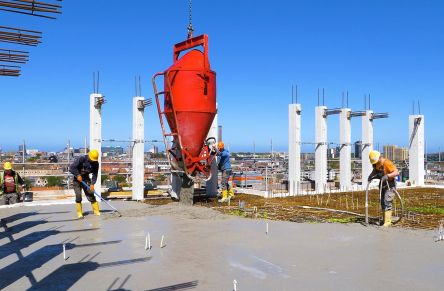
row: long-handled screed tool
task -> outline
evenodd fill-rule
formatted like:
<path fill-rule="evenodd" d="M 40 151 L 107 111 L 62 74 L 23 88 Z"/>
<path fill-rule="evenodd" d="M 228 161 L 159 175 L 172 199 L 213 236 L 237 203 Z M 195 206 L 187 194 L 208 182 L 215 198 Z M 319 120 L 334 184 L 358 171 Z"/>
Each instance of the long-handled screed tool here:
<path fill-rule="evenodd" d="M 94 190 L 94 192 L 93 192 L 96 196 L 100 198 L 100 200 L 104 202 L 117 213 L 120 218 L 123 215 L 120 212 L 107 201 L 102 197 Z M 90 188 L 88 184 L 87 185 L 84 181 L 80 182 L 86 187 L 89 192 L 90 190 Z"/>

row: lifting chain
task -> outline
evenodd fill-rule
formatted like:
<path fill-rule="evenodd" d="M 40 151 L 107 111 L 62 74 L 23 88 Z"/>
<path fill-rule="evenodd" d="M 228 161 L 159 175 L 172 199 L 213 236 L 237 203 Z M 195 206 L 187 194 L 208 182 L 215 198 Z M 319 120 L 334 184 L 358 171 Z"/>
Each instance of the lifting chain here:
<path fill-rule="evenodd" d="M 188 30 L 188 39 L 192 38 L 193 32 L 194 30 L 192 24 L 192 0 L 189 0 L 189 23 L 187 28 Z"/>

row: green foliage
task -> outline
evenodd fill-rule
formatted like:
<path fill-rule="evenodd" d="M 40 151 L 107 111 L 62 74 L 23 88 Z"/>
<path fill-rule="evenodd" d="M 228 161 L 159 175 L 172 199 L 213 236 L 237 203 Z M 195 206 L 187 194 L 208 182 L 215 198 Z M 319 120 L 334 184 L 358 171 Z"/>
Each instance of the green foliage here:
<path fill-rule="evenodd" d="M 160 182 L 164 181 L 167 177 L 166 176 L 162 174 L 159 174 L 155 176 L 154 179 L 159 182 Z"/>
<path fill-rule="evenodd" d="M 48 185 L 49 187 L 56 186 L 61 186 L 62 182 L 63 182 L 63 178 L 62 177 L 54 176 L 49 176 L 48 178 L 47 176 Z"/>
<path fill-rule="evenodd" d="M 26 179 L 25 177 L 24 182 L 26 186 L 26 189 L 28 189 L 32 187 L 32 181 L 28 179 Z"/>
<path fill-rule="evenodd" d="M 117 175 L 113 176 L 112 180 L 117 181 L 119 184 L 126 183 L 126 179 L 124 175 Z"/>
<path fill-rule="evenodd" d="M 101 179 L 102 183 L 103 183 L 108 180 L 109 180 L 109 176 L 105 174 L 103 174 L 102 176 L 101 174 Z"/>
<path fill-rule="evenodd" d="M 246 217 L 247 215 L 248 214 L 244 211 L 239 209 L 235 209 L 237 210 L 234 210 L 228 213 L 231 215 L 233 215 L 241 217 Z"/>
<path fill-rule="evenodd" d="M 330 223 L 349 223 L 356 222 L 356 218 L 350 217 L 346 218 L 328 218 L 326 221 Z"/>
<path fill-rule="evenodd" d="M 427 206 L 423 206 L 411 207 L 407 207 L 407 210 L 410 211 L 423 214 L 427 214 L 444 215 L 444 207 L 443 207 L 431 205 Z"/>
<path fill-rule="evenodd" d="M 161 159 L 166 157 L 164 153 L 152 153 L 151 152 L 150 157 L 153 158 Z"/>

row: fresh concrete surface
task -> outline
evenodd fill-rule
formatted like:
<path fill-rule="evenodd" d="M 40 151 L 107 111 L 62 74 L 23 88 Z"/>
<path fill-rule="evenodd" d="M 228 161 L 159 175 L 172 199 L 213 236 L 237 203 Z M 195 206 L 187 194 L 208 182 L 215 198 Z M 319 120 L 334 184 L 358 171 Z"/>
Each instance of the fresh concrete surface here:
<path fill-rule="evenodd" d="M 393 228 L 386 230 L 358 225 L 326 224 L 305 224 L 245 219 L 223 215 L 210 209 L 201 207 L 188 207 L 172 204 L 156 207 L 139 203 L 113 201 L 114 206 L 122 211 L 123 217 L 119 218 L 109 212 L 104 212 L 100 218 L 91 214 L 90 205 L 84 203 L 84 211 L 88 213 L 83 220 L 75 220 L 74 204 L 64 205 L 0 208 L 0 217 L 8 219 L 9 232 L 0 227 L 0 289 L 11 290 L 227 290 L 233 290 L 233 279 L 238 282 L 236 290 L 444 290 L 444 242 L 434 242 L 432 231 L 417 231 Z M 146 232 L 150 232 L 153 249 L 145 251 Z M 62 246 L 66 242 L 67 260 L 63 259 Z M 161 235 L 165 235 L 165 247 L 160 248 Z M 269 235 L 264 234 L 267 221 L 269 225 Z"/>

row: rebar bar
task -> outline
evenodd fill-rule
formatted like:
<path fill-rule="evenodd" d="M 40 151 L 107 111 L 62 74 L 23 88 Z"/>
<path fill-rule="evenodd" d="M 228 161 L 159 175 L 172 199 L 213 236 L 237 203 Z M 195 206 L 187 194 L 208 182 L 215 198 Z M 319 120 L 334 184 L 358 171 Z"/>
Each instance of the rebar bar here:
<path fill-rule="evenodd" d="M 61 14 L 60 7 L 61 9 L 61 5 L 48 3 L 49 2 L 43 2 L 32 0 L 10 0 L 8 1 L 0 1 L 0 10 L 3 11 L 16 13 L 35 16 L 44 18 L 55 19 L 56 17 L 51 15 L 57 14 Z"/>
<path fill-rule="evenodd" d="M 20 67 L 18 66 L 0 65 L 0 76 L 12 76 L 16 77 L 21 75 L 20 71 Z"/>
<path fill-rule="evenodd" d="M 0 26 L 0 42 L 19 44 L 21 45 L 36 46 L 41 43 L 42 32 L 11 27 Z"/>
<path fill-rule="evenodd" d="M 29 60 L 29 53 L 24 51 L 20 51 L 5 49 L 0 49 L 0 62 L 20 63 L 24 64 L 25 63 Z"/>

